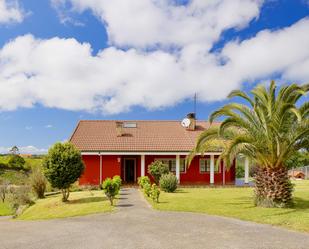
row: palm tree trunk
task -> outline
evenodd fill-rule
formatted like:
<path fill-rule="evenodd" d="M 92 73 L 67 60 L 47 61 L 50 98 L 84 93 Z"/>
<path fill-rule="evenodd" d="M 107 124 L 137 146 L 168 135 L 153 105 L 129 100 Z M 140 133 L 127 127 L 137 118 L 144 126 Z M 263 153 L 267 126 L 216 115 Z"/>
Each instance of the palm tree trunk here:
<path fill-rule="evenodd" d="M 293 186 L 289 179 L 288 175 L 288 171 L 284 166 L 276 168 L 265 168 L 259 167 L 255 176 L 255 206 L 272 207 L 287 207 L 292 205 L 292 196 Z"/>

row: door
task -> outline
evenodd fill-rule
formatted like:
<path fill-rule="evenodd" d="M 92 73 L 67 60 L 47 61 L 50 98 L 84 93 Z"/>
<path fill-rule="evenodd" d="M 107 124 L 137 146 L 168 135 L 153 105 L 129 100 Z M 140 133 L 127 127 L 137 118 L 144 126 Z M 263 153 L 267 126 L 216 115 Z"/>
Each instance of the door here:
<path fill-rule="evenodd" d="M 131 158 L 133 159 L 125 159 L 124 162 L 124 167 L 125 179 L 124 179 L 126 183 L 134 183 L 135 181 L 135 176 L 136 170 L 135 159 Z"/>

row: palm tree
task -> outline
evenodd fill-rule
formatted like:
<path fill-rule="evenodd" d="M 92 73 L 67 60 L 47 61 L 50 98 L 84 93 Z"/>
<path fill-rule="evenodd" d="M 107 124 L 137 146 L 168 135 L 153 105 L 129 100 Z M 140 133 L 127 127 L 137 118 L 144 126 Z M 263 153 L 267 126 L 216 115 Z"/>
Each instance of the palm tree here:
<path fill-rule="evenodd" d="M 272 207 L 282 207 L 292 205 L 292 196 L 293 186 L 289 180 L 286 162 L 293 154 L 302 149 L 308 149 L 309 145 L 309 123 L 308 119 L 309 113 L 309 102 L 305 101 L 300 107 L 296 105 L 299 99 L 307 93 L 309 89 L 309 85 L 302 85 L 292 84 L 288 86 L 282 86 L 277 94 L 274 80 L 267 89 L 264 85 L 258 85 L 251 91 L 252 97 L 239 90 L 233 91 L 229 94 L 228 98 L 237 97 L 242 98 L 246 104 L 235 103 L 231 103 L 224 106 L 210 115 L 210 123 L 221 116 L 225 118 L 219 126 L 212 126 L 201 134 L 197 141 L 196 145 L 187 160 L 189 164 L 196 153 L 202 153 L 220 148 L 222 152 L 219 159 L 224 160 L 226 165 L 230 165 L 238 154 L 248 157 L 258 168 L 255 178 L 255 204 L 259 206 Z"/>

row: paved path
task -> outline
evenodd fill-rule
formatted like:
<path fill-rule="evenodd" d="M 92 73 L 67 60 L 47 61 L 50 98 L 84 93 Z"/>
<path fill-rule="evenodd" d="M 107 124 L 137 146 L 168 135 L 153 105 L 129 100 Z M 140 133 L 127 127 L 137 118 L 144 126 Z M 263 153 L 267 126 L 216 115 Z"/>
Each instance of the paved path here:
<path fill-rule="evenodd" d="M 171 248 L 175 249 L 182 248 L 209 248 L 213 249 L 220 248 L 247 248 L 288 249 L 309 248 L 309 234 L 298 233 L 279 228 L 231 219 L 200 214 L 177 212 L 159 212 L 150 208 L 137 189 L 122 189 L 121 198 L 116 212 L 105 214 L 92 215 L 83 217 L 31 222 L 0 220 L 0 248 L 46 249 L 53 248 L 57 249 L 70 248 L 76 249 L 83 248 L 99 249 L 104 248 Z"/>

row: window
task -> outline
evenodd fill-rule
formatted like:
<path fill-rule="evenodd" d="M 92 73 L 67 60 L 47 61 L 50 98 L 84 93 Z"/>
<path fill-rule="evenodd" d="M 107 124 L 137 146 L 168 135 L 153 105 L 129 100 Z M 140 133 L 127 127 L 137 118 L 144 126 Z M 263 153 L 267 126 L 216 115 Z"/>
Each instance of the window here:
<path fill-rule="evenodd" d="M 211 162 L 210 158 L 205 158 L 207 159 L 200 159 L 200 163 L 199 165 L 200 169 L 200 173 L 209 173 L 210 171 L 210 162 Z M 215 173 L 219 173 L 220 171 L 220 162 L 218 166 L 217 164 L 217 160 L 215 157 L 214 164 L 214 171 Z"/>
<path fill-rule="evenodd" d="M 199 165 L 200 169 L 200 173 L 203 173 L 210 172 L 210 158 L 206 158 L 208 159 L 200 159 L 200 163 Z"/>
<path fill-rule="evenodd" d="M 137 126 L 137 124 L 133 122 L 125 122 L 124 124 L 123 122 L 123 127 L 126 128 L 136 128 Z"/>
<path fill-rule="evenodd" d="M 155 159 L 159 161 L 160 161 L 164 164 L 168 165 L 169 169 L 169 171 L 175 173 L 176 171 L 176 159 Z M 185 164 L 185 159 L 180 159 L 180 172 L 183 173 L 186 171 Z"/>

